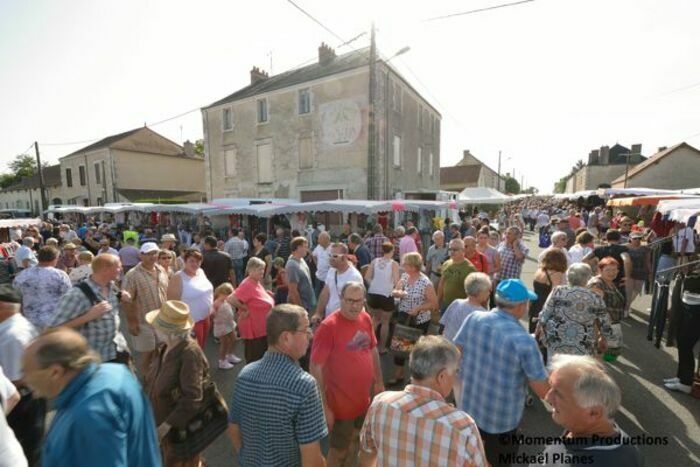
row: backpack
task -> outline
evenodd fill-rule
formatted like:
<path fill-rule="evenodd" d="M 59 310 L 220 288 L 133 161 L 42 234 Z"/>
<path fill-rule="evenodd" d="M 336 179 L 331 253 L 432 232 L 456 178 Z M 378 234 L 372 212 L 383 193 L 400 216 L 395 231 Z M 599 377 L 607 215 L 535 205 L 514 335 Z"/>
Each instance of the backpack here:
<path fill-rule="evenodd" d="M 551 235 L 548 229 L 543 229 L 539 236 L 539 242 L 538 246 L 541 248 L 546 248 L 550 246 L 551 244 Z"/>

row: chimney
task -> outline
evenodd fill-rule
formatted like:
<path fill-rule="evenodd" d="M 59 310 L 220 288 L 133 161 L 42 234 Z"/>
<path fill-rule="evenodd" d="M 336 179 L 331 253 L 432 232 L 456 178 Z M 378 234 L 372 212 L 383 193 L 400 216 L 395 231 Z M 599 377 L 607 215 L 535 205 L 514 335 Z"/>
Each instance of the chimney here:
<path fill-rule="evenodd" d="M 599 161 L 600 165 L 609 165 L 610 163 L 609 150 L 609 146 L 602 146 L 600 149 Z"/>
<path fill-rule="evenodd" d="M 599 163 L 599 150 L 595 149 L 596 150 L 592 150 L 589 154 L 588 163 L 590 165 L 598 165 Z"/>
<path fill-rule="evenodd" d="M 667 146 L 660 146 L 659 148 L 658 146 L 658 151 L 656 152 L 661 152 L 666 150 L 667 148 Z"/>
<path fill-rule="evenodd" d="M 254 68 L 250 71 L 250 75 L 251 85 L 255 84 L 261 81 L 263 81 L 269 77 L 267 73 L 261 69 L 257 67 L 252 67 Z"/>
<path fill-rule="evenodd" d="M 629 157 L 631 158 L 630 162 L 635 163 L 641 162 L 641 158 L 642 144 L 633 144 L 630 151 L 632 155 L 632 156 Z"/>
<path fill-rule="evenodd" d="M 320 65 L 325 65 L 331 62 L 336 57 L 335 50 L 329 46 L 325 43 L 322 43 L 320 47 L 318 48 L 319 62 Z"/>
<path fill-rule="evenodd" d="M 189 157 L 195 157 L 194 144 L 188 140 L 183 143 L 183 148 L 185 155 Z"/>

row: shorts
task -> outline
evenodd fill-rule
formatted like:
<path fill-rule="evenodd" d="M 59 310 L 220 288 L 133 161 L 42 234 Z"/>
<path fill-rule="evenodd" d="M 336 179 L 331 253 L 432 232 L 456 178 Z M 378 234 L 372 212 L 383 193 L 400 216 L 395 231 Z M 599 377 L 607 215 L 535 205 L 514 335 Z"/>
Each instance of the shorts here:
<path fill-rule="evenodd" d="M 375 294 L 369 293 L 367 296 L 367 304 L 370 308 L 375 309 L 379 309 L 385 311 L 390 312 L 394 311 L 395 306 L 393 297 L 387 297 L 379 294 Z"/>
<path fill-rule="evenodd" d="M 157 338 L 154 330 L 152 326 L 144 322 L 143 322 L 138 325 L 140 330 L 138 336 L 129 335 L 131 339 L 132 343 L 131 347 L 134 351 L 142 353 L 145 352 L 150 352 L 156 349 Z"/>
<path fill-rule="evenodd" d="M 363 425 L 366 414 L 363 414 L 354 419 L 346 420 L 336 420 L 330 433 L 329 434 L 329 446 L 335 449 L 343 450 L 348 448 L 351 444 L 356 431 L 359 432 Z"/>

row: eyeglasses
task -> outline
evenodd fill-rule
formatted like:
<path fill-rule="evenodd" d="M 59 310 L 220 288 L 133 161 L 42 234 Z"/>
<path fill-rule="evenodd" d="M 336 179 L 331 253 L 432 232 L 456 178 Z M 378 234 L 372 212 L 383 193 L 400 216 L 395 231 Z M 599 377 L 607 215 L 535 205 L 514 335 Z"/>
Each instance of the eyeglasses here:
<path fill-rule="evenodd" d="M 331 254 L 330 256 L 333 258 L 341 258 L 345 256 L 344 254 Z"/>
<path fill-rule="evenodd" d="M 453 252 L 463 251 L 465 249 L 461 248 L 449 248 L 448 251 Z"/>
<path fill-rule="evenodd" d="M 313 333 L 312 329 L 309 327 L 306 328 L 302 330 L 295 330 L 290 332 L 297 333 L 304 333 L 308 335 L 312 335 Z"/>

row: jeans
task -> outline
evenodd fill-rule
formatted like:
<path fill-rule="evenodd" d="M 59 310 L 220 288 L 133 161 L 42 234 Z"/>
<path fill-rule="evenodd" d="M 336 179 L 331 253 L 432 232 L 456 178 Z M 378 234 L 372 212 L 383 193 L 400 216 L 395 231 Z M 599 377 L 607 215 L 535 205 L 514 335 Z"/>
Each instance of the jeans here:
<path fill-rule="evenodd" d="M 243 280 L 245 276 L 245 258 L 239 259 L 232 259 L 236 280 L 236 286 L 239 286 Z"/>

